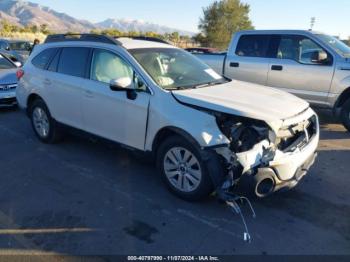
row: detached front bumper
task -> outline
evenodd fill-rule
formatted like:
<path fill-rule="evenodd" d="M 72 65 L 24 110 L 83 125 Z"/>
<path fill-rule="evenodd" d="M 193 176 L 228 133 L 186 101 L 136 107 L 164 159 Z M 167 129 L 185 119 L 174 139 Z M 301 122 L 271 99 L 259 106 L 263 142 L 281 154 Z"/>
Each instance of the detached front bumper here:
<path fill-rule="evenodd" d="M 0 91 L 0 107 L 8 107 L 13 106 L 17 104 L 16 96 L 16 92 L 14 91 L 6 91 L 4 92 Z"/>
<path fill-rule="evenodd" d="M 308 172 L 310 168 L 314 163 L 318 153 L 313 153 L 302 165 L 298 167 L 292 178 L 285 180 L 280 180 L 279 177 L 280 176 L 276 170 L 270 167 L 263 168 L 259 168 L 256 177 L 258 182 L 261 177 L 260 183 L 256 183 L 252 185 L 244 185 L 247 186 L 253 186 L 255 191 L 255 195 L 263 197 L 265 195 L 271 194 L 278 191 L 286 191 L 291 189 L 295 187 Z"/>
<path fill-rule="evenodd" d="M 317 155 L 316 151 L 303 165 L 299 167 L 295 173 L 295 174 L 291 179 L 283 181 L 279 181 L 279 185 L 278 183 L 275 187 L 275 191 L 277 191 L 285 189 L 290 189 L 296 186 L 299 182 L 308 172 L 311 167 L 314 163 L 316 159 Z"/>
<path fill-rule="evenodd" d="M 316 151 L 319 137 L 317 135 L 303 151 L 299 152 L 294 152 L 293 154 L 281 155 L 270 162 L 269 166 L 263 167 L 258 167 L 256 172 L 248 172 L 243 174 L 237 185 L 236 189 L 240 192 L 251 192 L 259 197 L 265 197 L 277 191 L 285 191 L 294 188 L 308 172 L 310 168 L 314 163 L 317 156 Z"/>

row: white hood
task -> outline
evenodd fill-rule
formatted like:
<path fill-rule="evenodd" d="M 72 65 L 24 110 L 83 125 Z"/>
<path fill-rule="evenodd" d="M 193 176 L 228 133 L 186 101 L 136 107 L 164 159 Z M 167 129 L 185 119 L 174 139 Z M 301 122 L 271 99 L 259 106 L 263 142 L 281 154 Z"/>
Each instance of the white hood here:
<path fill-rule="evenodd" d="M 233 81 L 224 84 L 195 89 L 173 91 L 174 96 L 181 102 L 220 112 L 247 117 L 271 123 L 274 122 L 279 122 L 297 115 L 306 110 L 310 106 L 307 102 L 295 96 L 283 91 L 273 88 L 245 82 L 233 80 Z"/>

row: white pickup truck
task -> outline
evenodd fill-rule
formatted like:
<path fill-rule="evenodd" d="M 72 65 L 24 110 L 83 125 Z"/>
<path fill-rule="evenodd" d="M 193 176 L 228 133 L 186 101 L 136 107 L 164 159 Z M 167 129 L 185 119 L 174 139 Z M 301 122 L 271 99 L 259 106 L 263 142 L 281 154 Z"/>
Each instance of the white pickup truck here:
<path fill-rule="evenodd" d="M 255 30 L 237 32 L 233 37 L 227 53 L 217 54 L 195 54 L 219 73 L 229 78 L 275 87 L 287 91 L 308 101 L 314 106 L 333 109 L 336 116 L 340 118 L 346 128 L 350 131 L 350 47 L 334 37 L 319 32 L 298 30 Z"/>

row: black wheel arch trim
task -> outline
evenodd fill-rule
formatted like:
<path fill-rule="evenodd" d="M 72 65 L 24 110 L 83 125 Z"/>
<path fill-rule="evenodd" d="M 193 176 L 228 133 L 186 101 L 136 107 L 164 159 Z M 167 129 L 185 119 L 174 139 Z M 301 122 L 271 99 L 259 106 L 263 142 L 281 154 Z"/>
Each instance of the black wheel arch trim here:
<path fill-rule="evenodd" d="M 170 131 L 174 134 L 184 137 L 187 141 L 193 144 L 198 147 L 202 160 L 205 164 L 214 187 L 216 189 L 221 186 L 225 178 L 224 171 L 219 159 L 220 157 L 215 151 L 216 148 L 223 147 L 227 146 L 227 144 L 223 144 L 205 147 L 201 147 L 199 144 L 189 133 L 182 129 L 175 127 L 171 126 L 167 126 L 158 131 L 157 135 L 155 137 L 152 147 L 152 155 L 155 156 L 158 148 L 161 143 L 157 143 L 157 137 L 161 132 L 166 130 Z"/>
<path fill-rule="evenodd" d="M 169 132 L 175 134 L 176 134 L 186 139 L 186 140 L 199 148 L 202 148 L 195 138 L 186 131 L 180 128 L 172 126 L 168 126 L 161 128 L 154 137 L 152 145 L 152 152 L 155 154 L 158 148 L 161 143 L 162 142 L 157 140 L 161 139 L 163 134 Z"/>
<path fill-rule="evenodd" d="M 349 99 L 350 99 L 350 87 L 349 87 L 345 89 L 340 95 L 337 100 L 335 104 L 334 109 L 335 111 L 337 108 L 341 108 L 344 103 Z"/>
<path fill-rule="evenodd" d="M 44 101 L 45 105 L 46 104 L 43 98 L 39 95 L 35 93 L 31 93 L 28 97 L 26 103 L 26 112 L 29 117 L 30 115 L 31 103 L 35 101 L 36 99 L 40 99 L 40 100 Z"/>

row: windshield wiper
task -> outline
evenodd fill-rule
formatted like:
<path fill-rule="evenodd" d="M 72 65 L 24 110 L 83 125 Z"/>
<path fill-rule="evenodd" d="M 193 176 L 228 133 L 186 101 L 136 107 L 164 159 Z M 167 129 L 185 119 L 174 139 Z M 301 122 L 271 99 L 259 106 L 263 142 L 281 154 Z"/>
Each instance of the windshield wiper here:
<path fill-rule="evenodd" d="M 181 86 L 177 86 L 179 87 L 166 87 L 163 89 L 170 90 L 184 90 L 188 88 Z"/>
<path fill-rule="evenodd" d="M 202 88 L 215 85 L 223 84 L 225 82 L 212 81 L 210 82 L 194 85 L 183 86 L 175 87 L 174 88 L 174 89 L 179 90 L 193 89 Z"/>

